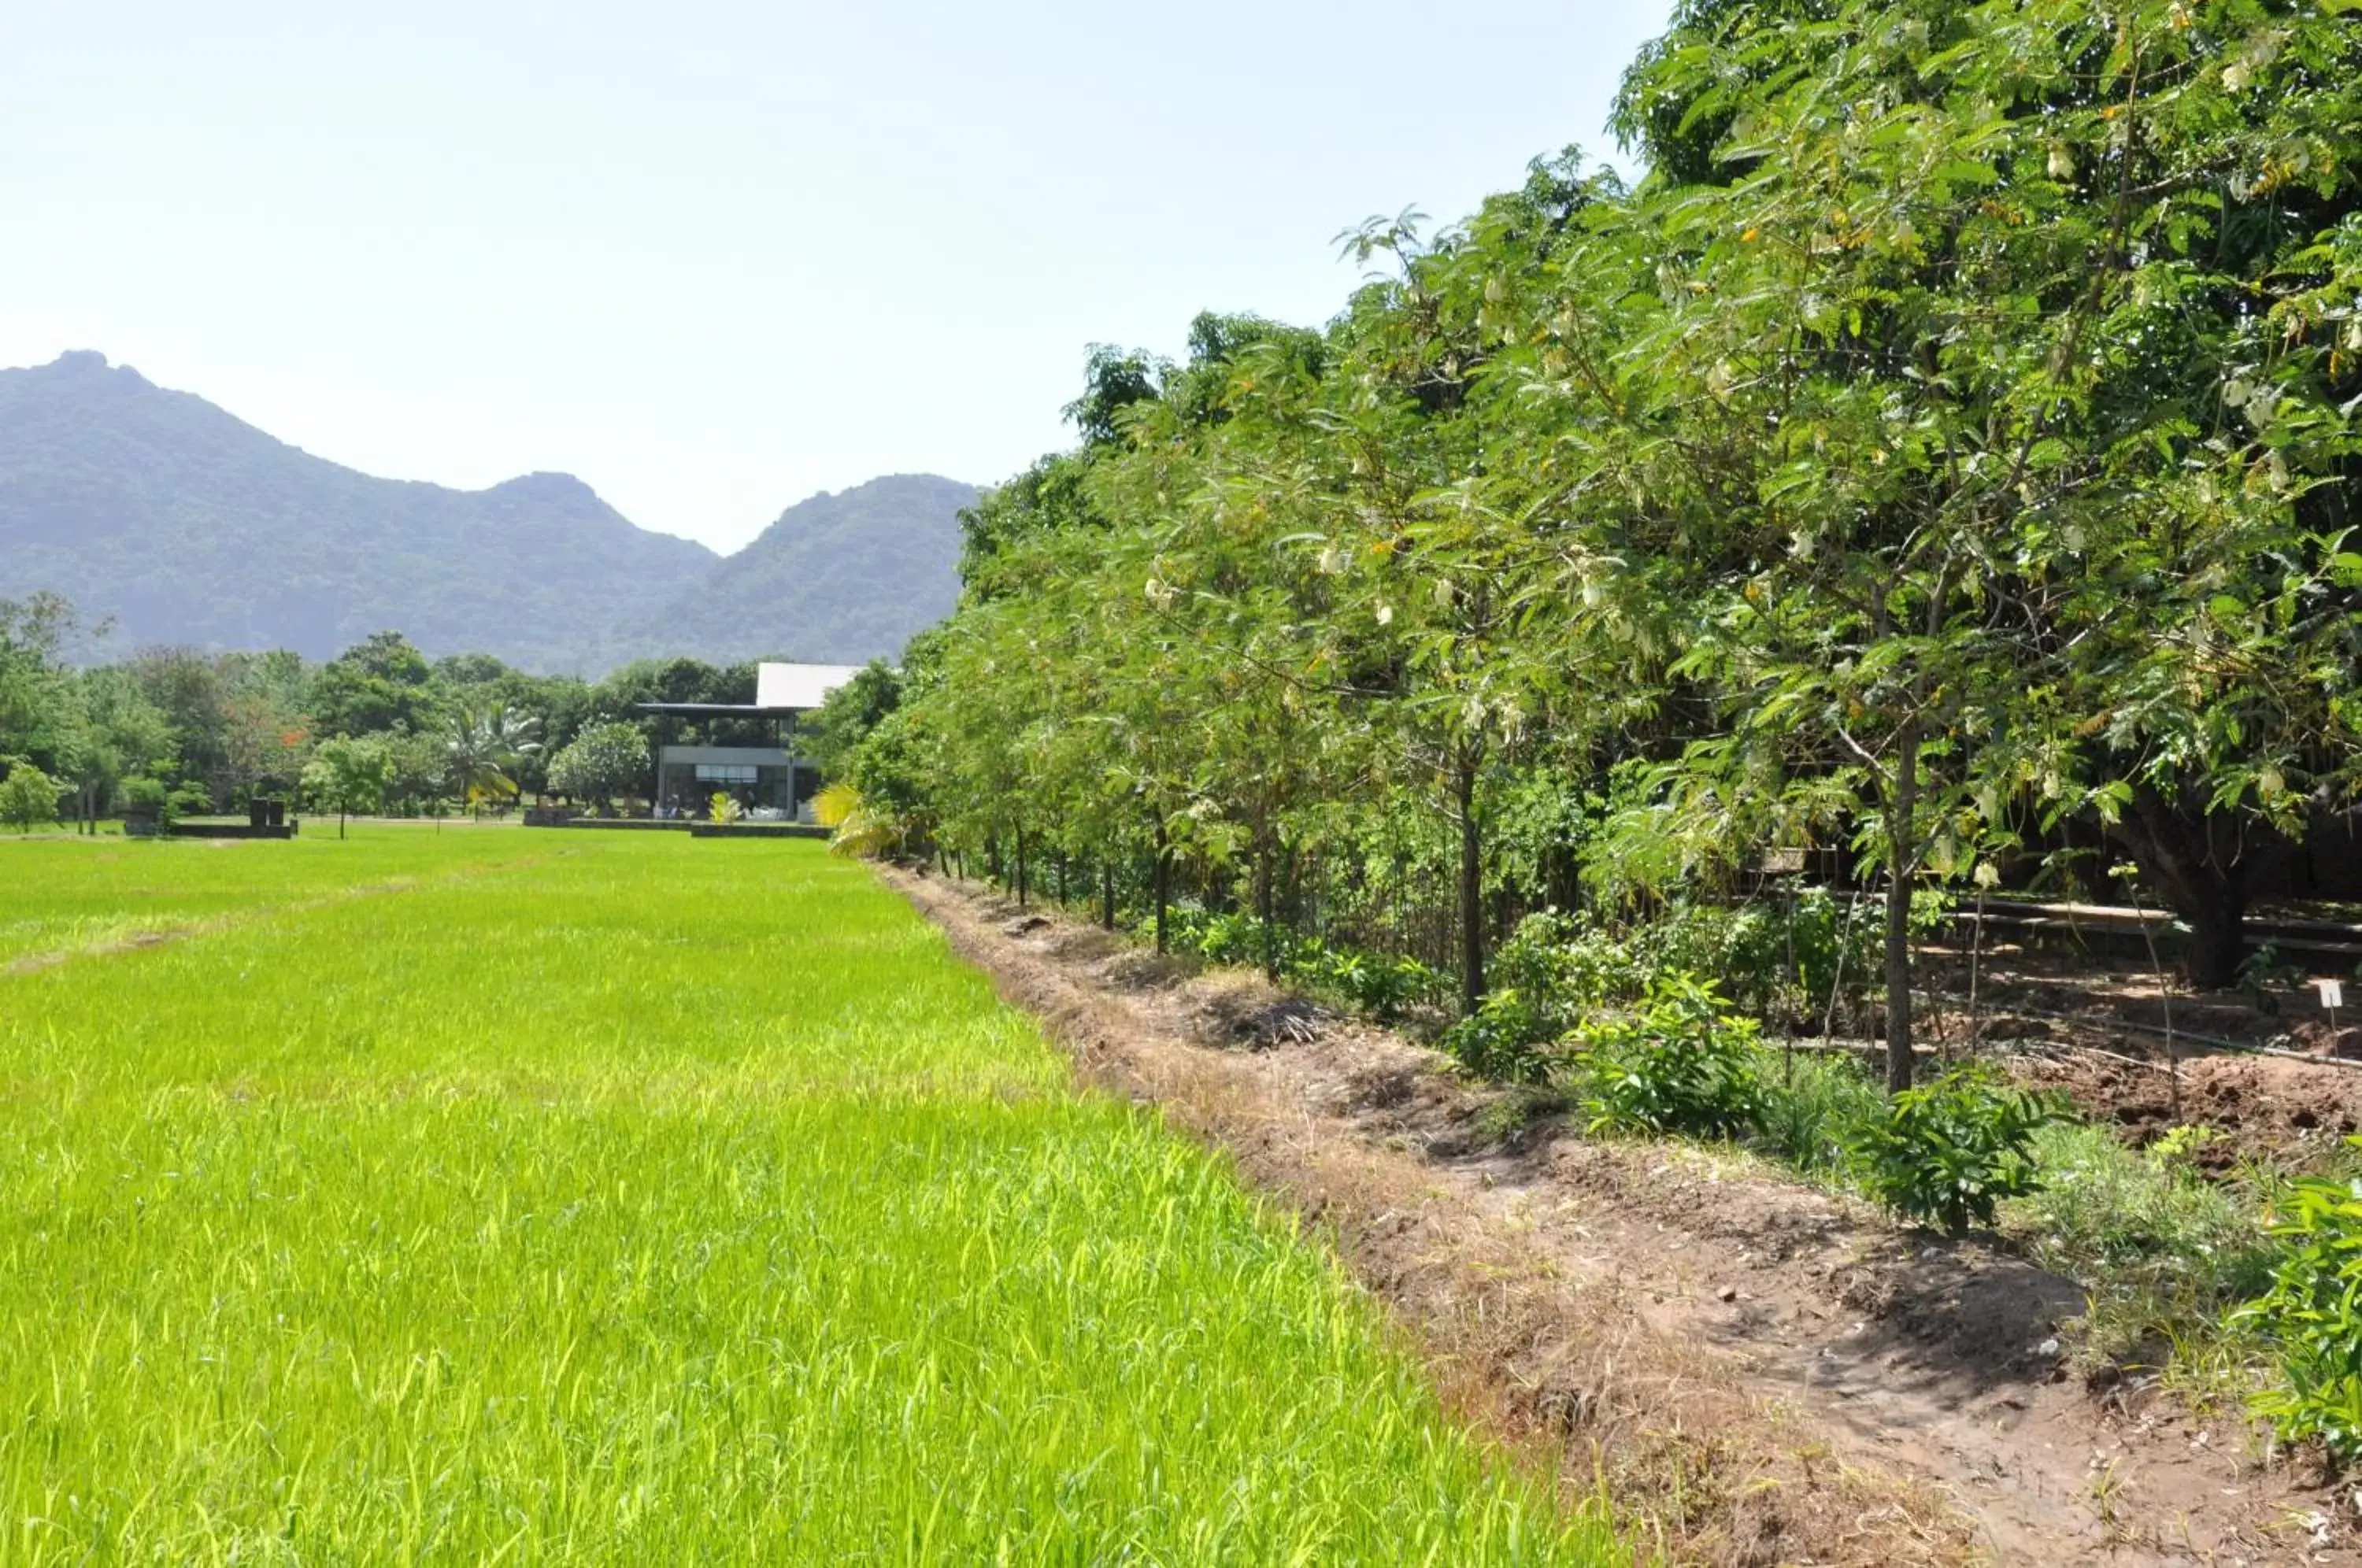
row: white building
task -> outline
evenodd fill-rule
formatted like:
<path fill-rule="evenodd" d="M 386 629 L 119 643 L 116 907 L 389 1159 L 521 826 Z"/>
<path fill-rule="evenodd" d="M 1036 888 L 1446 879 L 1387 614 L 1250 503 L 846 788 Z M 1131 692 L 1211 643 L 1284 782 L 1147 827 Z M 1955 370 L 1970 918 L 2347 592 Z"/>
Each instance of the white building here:
<path fill-rule="evenodd" d="M 765 809 L 796 818 L 817 786 L 816 769 L 795 755 L 796 723 L 801 714 L 821 707 L 828 692 L 852 679 L 860 668 L 767 662 L 758 665 L 756 700 L 753 704 L 642 703 L 639 710 L 660 717 L 655 801 L 660 812 L 702 815 L 713 793 L 726 792 L 751 810 Z M 694 723 L 701 734 L 700 744 L 677 744 L 674 737 L 682 723 Z M 726 735 L 729 744 L 711 744 Z"/>

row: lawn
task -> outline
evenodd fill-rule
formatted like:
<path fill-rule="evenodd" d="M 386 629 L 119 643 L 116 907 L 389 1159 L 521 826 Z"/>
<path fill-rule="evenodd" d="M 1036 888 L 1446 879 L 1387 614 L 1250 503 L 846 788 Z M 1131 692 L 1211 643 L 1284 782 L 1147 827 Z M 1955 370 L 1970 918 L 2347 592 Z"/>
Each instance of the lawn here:
<path fill-rule="evenodd" d="M 0 1562 L 1629 1562 L 1626 1550 L 1448 1421 L 1382 1320 L 1319 1243 L 1242 1192 L 1223 1165 L 1129 1107 L 1073 1091 L 1063 1061 L 891 893 L 808 844 L 694 842 L 668 834 L 452 834 L 370 827 L 343 844 L 0 845 Z M 140 945 L 88 937 L 137 919 L 182 934 Z"/>

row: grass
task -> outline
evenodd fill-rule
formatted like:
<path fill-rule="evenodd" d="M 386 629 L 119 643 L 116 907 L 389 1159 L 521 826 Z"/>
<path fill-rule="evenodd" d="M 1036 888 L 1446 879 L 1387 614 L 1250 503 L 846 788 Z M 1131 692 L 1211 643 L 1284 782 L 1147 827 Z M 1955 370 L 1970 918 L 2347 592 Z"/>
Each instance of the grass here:
<path fill-rule="evenodd" d="M 480 874 L 547 852 L 526 837 L 406 826 L 374 828 L 340 845 L 330 833 L 291 841 L 255 843 L 56 836 L 22 841 L 0 833 L 0 966 L 114 945 L 138 938 L 188 932 L 226 921 L 255 918 L 309 900 L 410 885 L 425 878 Z"/>
<path fill-rule="evenodd" d="M 1142 1112 L 1072 1090 L 1063 1062 L 890 893 L 808 844 L 707 844 L 668 835 L 445 834 L 369 827 L 345 845 L 0 845 L 0 922 L 25 952 L 132 917 L 205 922 L 183 941 L 135 949 L 99 944 L 0 982 L 0 1562 L 1623 1562 L 1630 1557 L 1587 1512 L 1562 1510 L 1545 1479 L 1457 1428 L 1331 1256 Z"/>
<path fill-rule="evenodd" d="M 2146 1365 L 2157 1368 L 2199 1404 L 2246 1392 L 2257 1383 L 2267 1348 L 2225 1319 L 2232 1309 L 2262 1293 L 2283 1245 L 2264 1230 L 2264 1216 L 2280 1177 L 2252 1167 L 2212 1180 L 2191 1165 L 2187 1148 L 2171 1141 L 2134 1151 L 2104 1126 L 2060 1122 L 2041 1130 L 2036 1151 L 2045 1187 L 2004 1209 L 2004 1223 L 2030 1257 L 2084 1286 L 2091 1302 L 2076 1335 L 2076 1359 L 2085 1366 Z"/>

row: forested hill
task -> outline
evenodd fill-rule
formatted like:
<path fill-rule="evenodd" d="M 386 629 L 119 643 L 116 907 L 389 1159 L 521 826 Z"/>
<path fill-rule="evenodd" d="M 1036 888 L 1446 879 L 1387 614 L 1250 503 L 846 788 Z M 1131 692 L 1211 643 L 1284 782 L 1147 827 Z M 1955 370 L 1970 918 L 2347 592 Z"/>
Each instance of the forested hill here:
<path fill-rule="evenodd" d="M 571 668 L 580 657 L 583 627 L 629 623 L 709 569 L 717 558 L 702 545 L 636 528 L 571 476 L 535 473 L 479 492 L 370 477 L 290 447 L 196 396 L 165 390 L 94 353 L 72 353 L 39 369 L 0 370 L 0 598 L 47 589 L 66 594 L 85 614 L 114 616 L 125 646 L 168 643 L 231 649 L 286 646 L 322 659 L 382 628 L 399 627 L 433 653 L 481 650 L 537 668 Z"/>
<path fill-rule="evenodd" d="M 112 617 L 118 648 L 169 644 L 225 650 L 285 647 L 323 659 L 381 629 L 399 628 L 429 655 L 486 651 L 527 668 L 594 674 L 634 655 L 785 653 L 846 663 L 895 655 L 910 633 L 947 613 L 956 596 L 957 509 L 974 499 L 972 488 L 933 477 L 896 477 L 791 507 L 753 547 L 726 559 L 701 544 L 638 528 L 571 475 L 534 473 L 478 492 L 373 477 L 304 453 L 193 394 L 166 390 L 85 351 L 35 369 L 0 370 L 0 600 L 56 591 L 89 618 Z"/>
<path fill-rule="evenodd" d="M 685 654 L 723 663 L 781 652 L 822 662 L 855 663 L 897 652 L 913 633 L 950 613 L 959 595 L 960 510 L 975 504 L 977 488 L 936 475 L 893 475 L 834 493 L 822 492 L 790 507 L 745 549 L 723 560 L 656 615 L 640 622 L 612 652 L 613 658 Z"/>

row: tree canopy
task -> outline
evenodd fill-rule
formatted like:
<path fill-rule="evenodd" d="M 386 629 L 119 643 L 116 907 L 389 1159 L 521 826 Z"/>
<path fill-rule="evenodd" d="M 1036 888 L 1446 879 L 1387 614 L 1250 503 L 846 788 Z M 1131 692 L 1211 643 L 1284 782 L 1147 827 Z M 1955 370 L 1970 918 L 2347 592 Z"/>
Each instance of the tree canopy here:
<path fill-rule="evenodd" d="M 969 513 L 962 608 L 908 664 L 892 712 L 851 715 L 842 772 L 904 813 L 904 836 L 1009 865 L 1048 856 L 1167 894 L 1171 875 L 1276 929 L 1305 927 L 1419 954 L 1456 974 L 1463 1008 L 1486 992 L 1485 949 L 1519 909 L 1731 881 L 1772 846 L 1821 846 L 1884 895 L 1889 1081 L 1910 1078 L 1912 895 L 1925 887 L 2093 874 L 2060 853 L 2070 823 L 2114 840 L 2191 922 L 2193 974 L 2218 985 L 2236 960 L 2243 841 L 2346 808 L 2355 773 L 2356 411 L 2362 401 L 2361 34 L 2343 4 L 1699 0 L 1630 69 L 1614 123 L 1649 171 L 1631 185 L 1570 149 L 1453 227 L 1376 219 L 1347 238 L 1374 275 L 1319 332 L 1201 317 L 1187 365 L 1095 348 L 1069 416 L 1079 436 Z"/>

